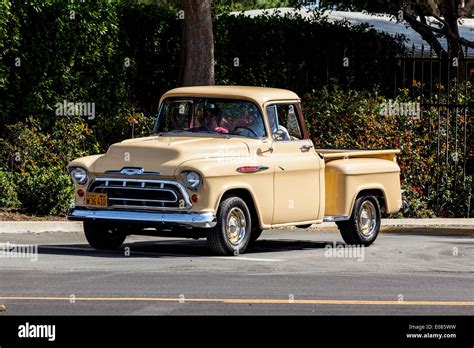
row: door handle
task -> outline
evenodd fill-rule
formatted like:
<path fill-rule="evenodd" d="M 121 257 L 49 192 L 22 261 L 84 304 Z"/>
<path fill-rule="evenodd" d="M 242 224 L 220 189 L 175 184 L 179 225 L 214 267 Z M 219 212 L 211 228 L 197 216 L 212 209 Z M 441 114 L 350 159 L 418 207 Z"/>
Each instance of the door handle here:
<path fill-rule="evenodd" d="M 304 144 L 306 145 L 302 145 L 300 148 L 301 151 L 303 152 L 307 152 L 314 146 L 312 145 Z"/>

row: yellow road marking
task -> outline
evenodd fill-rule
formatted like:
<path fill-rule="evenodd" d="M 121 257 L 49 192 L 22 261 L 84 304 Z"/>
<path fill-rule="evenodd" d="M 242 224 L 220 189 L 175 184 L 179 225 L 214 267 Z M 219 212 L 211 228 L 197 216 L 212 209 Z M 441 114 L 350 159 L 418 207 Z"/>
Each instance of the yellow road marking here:
<path fill-rule="evenodd" d="M 77 297 L 73 298 L 67 297 L 15 297 L 0 297 L 0 300 L 21 301 L 109 301 L 139 301 L 162 302 L 196 302 L 244 304 L 296 304 L 319 305 L 370 305 L 425 306 L 474 306 L 474 301 L 401 301 L 379 300 L 335 300 L 296 299 L 292 300 L 288 299 L 256 299 L 234 298 L 146 298 L 123 297 L 119 298 L 95 297 Z"/>

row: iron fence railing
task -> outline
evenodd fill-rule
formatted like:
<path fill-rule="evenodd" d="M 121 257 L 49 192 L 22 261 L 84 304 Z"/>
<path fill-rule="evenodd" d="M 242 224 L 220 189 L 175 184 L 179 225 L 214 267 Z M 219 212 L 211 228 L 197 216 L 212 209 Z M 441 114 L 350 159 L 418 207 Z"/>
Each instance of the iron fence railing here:
<path fill-rule="evenodd" d="M 395 96 L 402 89 L 408 89 L 412 99 L 420 101 L 420 119 L 427 122 L 430 136 L 436 137 L 436 162 L 446 173 L 453 172 L 454 180 L 454 192 L 460 189 L 472 191 L 472 185 L 466 186 L 466 177 L 474 172 L 473 164 L 474 154 L 474 98 L 472 85 L 474 81 L 474 57 L 467 56 L 467 46 L 462 57 L 442 57 L 435 55 L 432 49 L 426 50 L 422 47 L 418 52 L 414 47 L 406 57 L 397 57 L 396 70 L 394 77 L 393 91 Z M 437 184 L 436 190 L 439 194 L 440 185 L 443 181 L 443 171 L 438 171 L 436 180 Z"/>

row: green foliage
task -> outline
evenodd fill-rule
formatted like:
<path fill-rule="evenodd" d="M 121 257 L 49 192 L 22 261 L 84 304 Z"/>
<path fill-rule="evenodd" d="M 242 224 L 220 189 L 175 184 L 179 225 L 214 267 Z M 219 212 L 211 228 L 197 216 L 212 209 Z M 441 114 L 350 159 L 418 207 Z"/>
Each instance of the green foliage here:
<path fill-rule="evenodd" d="M 155 6 L 133 5 L 133 6 L 119 6 L 120 20 L 119 24 L 120 32 L 120 54 L 122 58 L 122 66 L 128 57 L 130 64 L 126 69 L 125 77 L 128 93 L 129 113 L 141 112 L 148 116 L 155 116 L 158 110 L 159 97 L 166 91 L 175 87 L 179 71 L 181 35 L 181 23 L 177 17 L 177 12 L 163 9 Z"/>
<path fill-rule="evenodd" d="M 19 203 L 16 190 L 17 189 L 16 185 L 14 181 L 14 174 L 0 170 L 0 209 L 7 208 L 14 208 L 18 207 L 20 203 Z"/>
<path fill-rule="evenodd" d="M 45 131 L 43 126 L 39 120 L 31 117 L 24 121 L 21 121 L 7 127 L 8 129 L 8 137 L 0 142 L 1 156 L 4 160 L 4 167 L 13 172 L 25 173 L 29 168 L 42 167 L 47 167 L 51 165 L 60 166 L 64 168 L 71 159 L 84 156 L 90 153 L 95 153 L 99 152 L 99 145 L 92 131 L 82 118 L 56 117 L 51 132 Z"/>
<path fill-rule="evenodd" d="M 17 191 L 18 197 L 21 202 L 21 207 L 26 213 L 42 215 L 61 215 L 65 214 L 73 199 L 73 187 L 69 176 L 64 172 L 64 168 L 60 166 L 53 166 L 49 167 L 28 167 L 26 172 L 17 175 Z"/>
<path fill-rule="evenodd" d="M 286 88 L 303 94 L 315 88 L 320 88 L 335 78 L 340 84 L 357 88 L 371 88 L 377 84 L 390 88 L 385 82 L 392 81 L 396 63 L 393 58 L 405 52 L 402 36 L 395 38 L 370 28 L 366 25 L 351 26 L 347 21 L 329 22 L 323 14 L 317 11 L 313 11 L 310 18 L 288 13 L 282 16 L 271 11 L 255 17 L 248 17 L 243 14 L 235 15 L 223 14 L 217 17 L 214 22 L 215 40 L 216 80 L 221 84 L 251 85 Z M 344 56 L 347 60 L 348 66 L 344 66 Z"/>
<path fill-rule="evenodd" d="M 398 160 L 401 170 L 402 189 L 406 190 L 405 195 L 411 206 L 410 216 L 418 217 L 445 216 L 456 216 L 463 217 L 467 215 L 469 205 L 472 217 L 473 205 L 469 203 L 472 190 L 472 178 L 466 175 L 464 180 L 464 165 L 468 159 L 464 157 L 462 145 L 464 133 L 460 131 L 456 133 L 452 114 L 449 115 L 450 120 L 448 149 L 449 157 L 447 162 L 441 159 L 438 164 L 437 141 L 436 130 L 438 119 L 437 109 L 433 108 L 424 113 L 421 120 L 414 118 L 406 113 L 392 115 L 382 112 L 383 104 L 387 102 L 376 90 L 369 91 L 344 90 L 335 84 L 306 95 L 303 101 L 303 110 L 306 117 L 310 134 L 317 148 L 383 149 L 392 148 L 401 150 Z M 414 100 L 405 89 L 393 103 L 421 101 L 416 98 Z M 462 99 L 474 95 L 470 84 L 467 94 L 461 92 L 467 90 L 464 85 L 459 87 L 458 98 Z M 442 129 L 440 141 L 441 158 L 446 151 L 446 134 Z M 467 120 L 462 114 L 458 116 L 458 129 L 463 129 Z M 467 139 L 473 136 L 470 129 Z M 445 96 L 441 102 L 447 102 Z M 442 117 L 446 118 L 445 111 Z"/>
<path fill-rule="evenodd" d="M 5 161 L 3 166 L 9 171 L 5 173 L 0 170 L 0 208 L 18 208 L 26 213 L 44 215 L 58 215 L 65 214 L 71 202 L 72 196 L 72 185 L 65 168 L 67 164 L 71 159 L 99 151 L 99 146 L 90 129 L 82 118 L 57 117 L 52 127 L 51 133 L 45 131 L 39 121 L 30 117 L 25 121 L 9 126 L 9 137 L 1 142 L 0 154 Z"/>
<path fill-rule="evenodd" d="M 96 104 L 97 119 L 107 114 L 104 119 L 113 124 L 113 116 L 123 112 L 127 98 L 124 82 L 123 64 L 118 64 L 118 17 L 115 5 L 104 2 L 88 2 L 73 4 L 53 2 L 32 5 L 15 1 L 9 8 L 6 14 L 8 23 L 7 27 L 8 37 L 6 54 L 2 57 L 4 65 L 9 68 L 9 75 L 5 90 L 6 98 L 2 100 L 6 107 L 0 107 L 0 118 L 6 123 L 22 120 L 28 115 L 41 115 L 43 124 L 50 127 L 54 115 L 56 103 L 66 100 L 72 102 L 92 102 Z"/>

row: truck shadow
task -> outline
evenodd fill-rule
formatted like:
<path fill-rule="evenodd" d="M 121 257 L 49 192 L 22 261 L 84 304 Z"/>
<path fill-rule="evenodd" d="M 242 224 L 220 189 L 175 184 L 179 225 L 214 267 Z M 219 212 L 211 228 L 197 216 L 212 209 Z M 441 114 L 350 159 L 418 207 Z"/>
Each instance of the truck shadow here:
<path fill-rule="evenodd" d="M 385 235 L 411 235 L 428 236 L 451 237 L 459 237 L 474 236 L 474 228 L 464 227 L 455 228 L 435 227 L 417 227 L 413 228 L 399 227 L 392 227 L 388 228 L 383 228 L 382 230 Z"/>
<path fill-rule="evenodd" d="M 149 258 L 172 257 L 210 257 L 214 256 L 209 249 L 205 240 L 196 240 L 192 241 L 184 240 L 168 240 L 164 241 L 139 241 L 124 244 L 121 249 L 113 251 L 107 251 L 95 250 L 86 244 L 68 244 L 46 245 L 38 245 L 38 251 L 39 254 L 94 257 L 107 258 Z M 321 249 L 322 251 L 328 246 L 345 246 L 344 242 L 324 241 L 313 241 L 281 239 L 277 240 L 267 240 L 263 239 L 257 241 L 246 249 L 245 255 L 253 254 L 256 255 L 265 253 L 280 252 L 289 252 L 297 250 L 308 250 Z"/>

